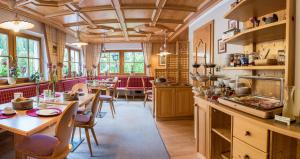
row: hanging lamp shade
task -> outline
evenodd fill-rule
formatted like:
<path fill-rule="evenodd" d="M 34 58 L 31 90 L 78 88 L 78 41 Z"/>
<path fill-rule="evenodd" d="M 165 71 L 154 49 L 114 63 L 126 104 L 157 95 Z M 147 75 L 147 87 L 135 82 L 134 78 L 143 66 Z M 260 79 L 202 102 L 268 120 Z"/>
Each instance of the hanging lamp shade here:
<path fill-rule="evenodd" d="M 163 46 L 160 48 L 160 53 L 156 55 L 165 56 L 172 54 L 173 53 L 168 52 L 167 49 L 167 33 L 165 30 L 165 37 Z"/>
<path fill-rule="evenodd" d="M 3 22 L 0 24 L 0 28 L 11 30 L 13 30 L 15 32 L 20 32 L 18 31 L 23 30 L 32 29 L 34 26 L 35 25 L 31 23 L 20 19 L 17 14 L 16 15 L 15 19 L 11 20 L 12 21 L 7 21 Z"/>
<path fill-rule="evenodd" d="M 77 26 L 77 33 L 76 31 L 77 37 L 77 41 L 72 43 L 70 44 L 74 46 L 80 47 L 88 45 L 88 43 L 81 41 L 80 36 L 79 26 Z M 77 18 L 78 23 L 79 21 L 79 12 L 76 12 Z"/>

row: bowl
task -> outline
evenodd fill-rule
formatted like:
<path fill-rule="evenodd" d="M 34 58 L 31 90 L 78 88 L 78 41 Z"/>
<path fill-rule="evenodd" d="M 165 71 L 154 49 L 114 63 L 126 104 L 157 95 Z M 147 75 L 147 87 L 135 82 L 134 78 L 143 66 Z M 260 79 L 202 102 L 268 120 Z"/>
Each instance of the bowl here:
<path fill-rule="evenodd" d="M 235 80 L 229 79 L 224 79 L 223 81 L 225 86 L 228 87 L 229 87 L 229 83 L 231 83 L 235 82 Z"/>
<path fill-rule="evenodd" d="M 235 90 L 236 95 L 240 96 L 249 95 L 251 92 L 251 88 L 247 87 L 240 87 Z"/>
<path fill-rule="evenodd" d="M 11 101 L 13 108 L 13 109 L 18 110 L 28 110 L 33 108 L 33 100 L 28 98 L 19 98 L 15 99 L 11 100 Z"/>
<path fill-rule="evenodd" d="M 198 81 L 203 82 L 207 82 L 209 79 L 209 77 L 205 75 L 197 75 L 196 78 Z"/>
<path fill-rule="evenodd" d="M 231 82 L 228 84 L 231 89 L 234 90 L 236 89 L 236 82 Z M 239 81 L 237 87 L 243 87 L 246 85 L 244 83 L 240 82 Z"/>

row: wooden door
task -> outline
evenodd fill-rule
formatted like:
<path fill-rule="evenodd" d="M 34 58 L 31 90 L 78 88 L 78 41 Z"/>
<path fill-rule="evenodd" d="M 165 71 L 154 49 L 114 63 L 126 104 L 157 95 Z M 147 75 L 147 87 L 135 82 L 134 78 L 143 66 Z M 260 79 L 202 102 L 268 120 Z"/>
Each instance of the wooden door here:
<path fill-rule="evenodd" d="M 156 88 L 156 93 L 155 95 L 156 99 L 157 117 L 174 117 L 175 113 L 175 93 L 175 89 L 173 88 Z"/>
<path fill-rule="evenodd" d="M 199 152 L 203 159 L 204 158 L 209 158 L 209 122 L 210 124 L 209 115 L 209 106 L 204 103 L 196 102 L 195 106 L 196 110 L 197 117 L 196 120 L 196 136 L 197 136 L 196 140 L 197 148 L 197 152 Z"/>
<path fill-rule="evenodd" d="M 175 112 L 176 116 L 193 116 L 193 94 L 191 88 L 176 88 L 175 108 Z"/>

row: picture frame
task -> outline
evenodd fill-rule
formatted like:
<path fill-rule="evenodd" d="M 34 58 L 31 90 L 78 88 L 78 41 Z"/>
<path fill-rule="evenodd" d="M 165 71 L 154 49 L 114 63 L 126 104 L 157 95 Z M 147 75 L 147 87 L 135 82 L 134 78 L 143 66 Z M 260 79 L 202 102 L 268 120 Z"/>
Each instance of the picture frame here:
<path fill-rule="evenodd" d="M 159 65 L 161 66 L 165 66 L 166 64 L 166 56 L 159 56 Z"/>
<path fill-rule="evenodd" d="M 239 29 L 239 21 L 235 20 L 228 20 L 228 30 L 237 29 Z"/>
<path fill-rule="evenodd" d="M 218 52 L 219 54 L 224 53 L 228 52 L 227 51 L 227 44 L 222 40 L 224 39 L 218 39 Z"/>

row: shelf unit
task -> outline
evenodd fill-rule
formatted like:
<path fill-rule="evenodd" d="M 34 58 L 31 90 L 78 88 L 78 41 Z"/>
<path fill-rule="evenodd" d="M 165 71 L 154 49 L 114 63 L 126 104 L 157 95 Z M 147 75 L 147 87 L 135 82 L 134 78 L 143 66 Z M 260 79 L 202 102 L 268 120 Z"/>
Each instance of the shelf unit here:
<path fill-rule="evenodd" d="M 282 14 L 278 14 L 280 21 L 268 24 L 263 24 L 262 21 L 260 26 L 243 31 L 232 37 L 224 41 L 229 44 L 236 44 L 240 45 L 247 46 L 248 52 L 257 52 L 257 46 L 261 44 L 274 43 L 278 40 L 284 40 L 285 45 L 284 48 L 281 47 L 277 50 L 284 49 L 285 51 L 285 66 L 250 67 L 246 67 L 230 68 L 227 67 L 223 70 L 267 70 L 280 71 L 284 70 L 285 84 L 287 86 L 294 85 L 295 57 L 295 10 L 296 0 L 241 0 L 238 4 L 229 11 L 224 17 L 227 19 L 237 20 L 245 24 L 249 23 L 249 19 L 253 17 L 257 17 L 261 21 L 263 16 L 269 15 L 273 13 L 284 13 Z"/>
<path fill-rule="evenodd" d="M 285 70 L 285 66 L 283 65 L 272 65 L 268 66 L 248 66 L 232 67 L 224 67 L 223 70 L 280 70 L 284 71 Z"/>
<path fill-rule="evenodd" d="M 225 42 L 231 44 L 246 45 L 252 43 L 258 43 L 275 40 L 282 39 L 284 39 L 285 38 L 286 22 L 285 20 L 281 20 L 283 21 L 275 22 L 270 24 L 266 24 L 261 26 L 250 29 L 237 34 L 234 36 L 230 38 L 225 40 Z"/>
<path fill-rule="evenodd" d="M 286 7 L 286 1 L 284 0 L 242 0 L 240 3 L 233 8 L 232 8 L 230 12 L 228 12 L 225 16 L 226 19 L 233 19 L 241 21 L 245 21 L 249 19 L 251 17 L 259 17 L 269 13 L 274 12 L 281 10 L 284 10 Z"/>
<path fill-rule="evenodd" d="M 229 142 L 231 142 L 231 130 L 228 128 L 212 128 L 212 131 L 221 137 Z"/>

